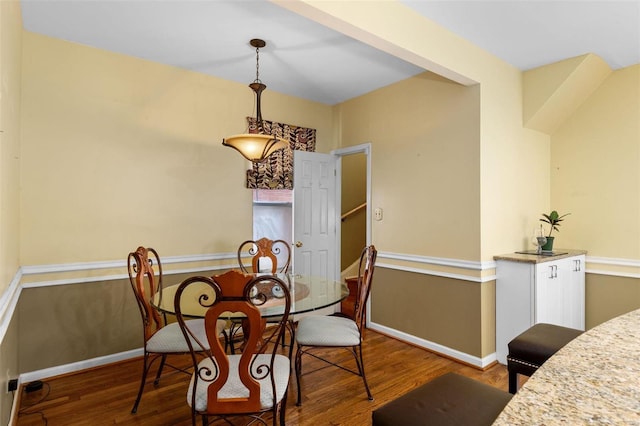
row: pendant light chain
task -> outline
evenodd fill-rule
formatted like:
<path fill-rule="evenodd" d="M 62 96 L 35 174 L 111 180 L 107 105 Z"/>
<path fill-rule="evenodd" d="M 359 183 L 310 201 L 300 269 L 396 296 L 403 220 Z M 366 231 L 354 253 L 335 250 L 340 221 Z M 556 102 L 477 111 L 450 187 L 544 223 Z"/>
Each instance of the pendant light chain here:
<path fill-rule="evenodd" d="M 255 82 L 260 83 L 261 83 L 261 81 L 259 77 L 259 47 L 256 47 L 256 77 Z"/>
<path fill-rule="evenodd" d="M 256 49 L 256 79 L 249 86 L 255 94 L 255 98 L 257 133 L 248 133 L 236 135 L 223 139 L 223 145 L 234 148 L 236 150 L 248 160 L 257 163 L 262 162 L 274 152 L 289 147 L 289 142 L 275 135 L 265 134 L 261 110 L 261 93 L 266 89 L 266 85 L 261 82 L 259 75 L 259 49 L 266 46 L 265 40 L 257 39 L 252 39 L 249 44 Z"/>
<path fill-rule="evenodd" d="M 257 129 L 259 134 L 264 134 L 264 125 L 261 114 L 260 107 L 260 90 L 256 94 L 256 115 Z M 259 77 L 259 51 L 260 47 L 256 45 L 256 78 L 253 83 L 263 84 L 262 83 Z"/>

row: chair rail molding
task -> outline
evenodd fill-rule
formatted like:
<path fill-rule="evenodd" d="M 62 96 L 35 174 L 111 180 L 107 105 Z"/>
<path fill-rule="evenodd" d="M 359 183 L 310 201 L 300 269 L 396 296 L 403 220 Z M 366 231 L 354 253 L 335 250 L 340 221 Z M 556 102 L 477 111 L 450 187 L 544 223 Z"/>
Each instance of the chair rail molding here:
<path fill-rule="evenodd" d="M 630 278 L 640 278 L 640 259 L 635 259 L 613 258 L 587 256 L 585 260 L 587 264 L 585 271 L 587 274 L 591 274 L 615 276 Z M 607 269 L 596 268 L 596 265 L 602 265 Z"/>
<path fill-rule="evenodd" d="M 118 268 L 126 268 L 127 265 L 126 260 L 88 262 L 44 265 L 23 266 L 22 271 L 23 275 L 27 275 L 62 272 L 79 271 Z M 173 256 L 162 257 L 162 261 L 163 265 L 206 261 L 225 260 L 231 259 L 236 261 L 236 253 L 227 253 L 195 255 Z"/>
<path fill-rule="evenodd" d="M 407 254 L 379 251 L 378 256 L 377 266 L 385 268 L 436 276 L 482 283 L 492 281 L 496 279 L 495 271 L 496 261 L 474 261 Z M 587 265 L 585 271 L 588 274 L 606 275 L 629 278 L 640 278 L 640 259 L 634 259 L 599 257 L 587 256 L 585 260 Z M 474 271 L 476 275 L 467 274 L 463 271 Z M 452 268 L 448 272 L 436 268 Z M 380 260 L 389 260 L 386 263 Z"/>
<path fill-rule="evenodd" d="M 22 271 L 20 267 L 5 292 L 0 297 L 0 343 L 4 341 L 4 338 L 14 314 L 15 309 L 17 305 L 21 291 L 20 283 L 22 276 Z"/>
<path fill-rule="evenodd" d="M 59 279 L 37 279 L 21 284 L 25 288 L 29 288 L 60 285 L 114 280 L 128 278 L 126 271 L 127 264 L 125 260 L 105 261 L 59 264 L 25 266 L 21 268 L 23 278 L 46 274 L 65 274 L 75 272 L 106 271 L 105 275 L 95 276 L 71 277 L 63 277 Z M 162 262 L 165 267 L 164 274 L 169 275 L 185 273 L 195 273 L 214 270 L 226 270 L 237 266 L 237 253 L 226 253 L 196 255 L 174 256 L 163 257 Z M 211 264 L 196 266 L 188 266 L 178 269 L 165 268 L 167 265 L 196 264 L 205 262 L 216 262 Z M 115 274 L 107 272 L 120 271 L 124 272 Z"/>
<path fill-rule="evenodd" d="M 379 252 L 376 266 L 392 269 L 423 274 L 482 283 L 495 280 L 495 273 L 496 261 L 474 261 L 416 255 L 387 252 Z M 422 265 L 430 265 L 436 267 L 454 268 L 454 271 L 445 271 L 422 267 Z M 455 269 L 474 272 L 478 275 L 468 275 L 464 273 L 455 272 Z M 417 266 L 410 266 L 395 262 L 405 262 L 414 264 Z M 380 259 L 386 259 L 391 262 L 380 262 Z M 489 272 L 486 276 L 482 274 Z"/>

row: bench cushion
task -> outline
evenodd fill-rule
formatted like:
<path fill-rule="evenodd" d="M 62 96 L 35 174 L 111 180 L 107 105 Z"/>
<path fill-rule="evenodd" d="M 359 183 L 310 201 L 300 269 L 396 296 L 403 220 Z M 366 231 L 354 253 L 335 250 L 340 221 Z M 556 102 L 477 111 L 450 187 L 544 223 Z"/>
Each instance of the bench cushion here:
<path fill-rule="evenodd" d="M 539 323 L 526 330 L 508 343 L 508 359 L 524 361 L 535 368 L 540 366 L 565 345 L 582 333 L 582 331 L 574 329 L 551 324 Z"/>
<path fill-rule="evenodd" d="M 491 425 L 509 401 L 512 395 L 484 383 L 453 373 L 447 373 L 419 387 L 375 410 L 372 416 L 374 426 L 455 425 L 465 426 L 476 425 Z"/>

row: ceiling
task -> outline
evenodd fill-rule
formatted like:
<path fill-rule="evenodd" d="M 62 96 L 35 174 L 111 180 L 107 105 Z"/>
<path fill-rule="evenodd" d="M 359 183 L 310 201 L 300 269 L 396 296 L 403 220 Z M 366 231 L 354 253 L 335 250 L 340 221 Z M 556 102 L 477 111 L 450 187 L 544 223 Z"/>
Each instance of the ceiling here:
<path fill-rule="evenodd" d="M 332 105 L 423 72 L 422 68 L 401 60 L 265 0 L 21 0 L 24 29 L 29 31 L 249 84 L 255 79 L 255 50 L 248 44 L 251 38 L 263 38 L 268 45 L 260 51 L 260 78 L 271 90 Z M 407 6 L 522 70 L 528 69 L 587 53 L 599 54 L 614 70 L 640 62 L 640 0 L 607 1 L 577 0 L 550 1 L 532 0 L 492 1 L 424 1 L 399 0 Z"/>

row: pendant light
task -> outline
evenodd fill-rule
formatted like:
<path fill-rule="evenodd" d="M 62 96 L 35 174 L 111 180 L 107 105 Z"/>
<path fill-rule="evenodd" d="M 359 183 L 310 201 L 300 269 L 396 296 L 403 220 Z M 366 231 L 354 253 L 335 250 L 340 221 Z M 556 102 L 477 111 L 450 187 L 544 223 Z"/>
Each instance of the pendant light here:
<path fill-rule="evenodd" d="M 266 46 L 266 42 L 260 39 L 252 39 L 249 44 L 256 48 L 256 79 L 249 86 L 255 94 L 256 98 L 256 117 L 258 133 L 249 133 L 234 135 L 223 139 L 222 144 L 235 149 L 248 160 L 255 163 L 262 162 L 273 153 L 278 150 L 288 147 L 288 142 L 273 135 L 269 135 L 264 133 L 263 123 L 261 111 L 261 94 L 266 88 L 259 78 L 259 49 Z"/>

